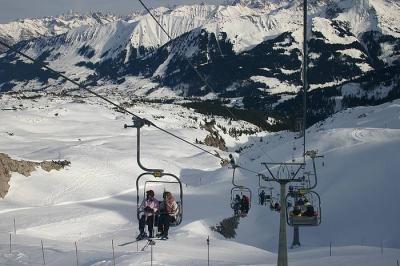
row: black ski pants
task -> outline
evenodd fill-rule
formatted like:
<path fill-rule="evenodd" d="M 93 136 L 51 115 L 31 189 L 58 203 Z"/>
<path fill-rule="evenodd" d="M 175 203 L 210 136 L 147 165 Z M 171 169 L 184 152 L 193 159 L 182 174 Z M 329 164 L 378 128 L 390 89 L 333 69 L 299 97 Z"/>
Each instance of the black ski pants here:
<path fill-rule="evenodd" d="M 141 234 L 144 233 L 144 229 L 146 224 L 147 224 L 149 233 L 149 237 L 153 237 L 153 226 L 155 221 L 154 220 L 154 215 L 149 216 L 148 215 L 146 220 L 146 215 L 142 215 L 139 221 L 139 229 Z"/>
<path fill-rule="evenodd" d="M 171 223 L 175 222 L 175 217 L 168 214 L 161 214 L 159 218 L 159 230 L 163 236 L 168 236 L 168 234 L 169 228 Z"/>

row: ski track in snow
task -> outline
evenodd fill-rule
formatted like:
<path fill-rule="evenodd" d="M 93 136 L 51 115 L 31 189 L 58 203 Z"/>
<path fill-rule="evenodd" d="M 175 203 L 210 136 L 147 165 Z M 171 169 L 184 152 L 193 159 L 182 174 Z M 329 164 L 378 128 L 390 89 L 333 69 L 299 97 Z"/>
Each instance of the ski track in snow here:
<path fill-rule="evenodd" d="M 107 196 L 94 198 L 84 200 L 74 201 L 68 201 L 50 205 L 38 206 L 27 207 L 15 208 L 10 209 L 0 210 L 0 214 L 2 214 L 19 211 L 26 210 L 42 208 L 54 207 L 59 206 L 64 206 L 69 205 L 86 203 L 102 201 L 108 199 L 118 196 L 127 194 L 136 191 L 136 188 L 132 189 L 130 189 L 123 191 L 119 192 L 119 193 Z M 67 193 L 69 191 L 67 190 L 72 190 L 72 188 L 69 188 L 63 191 L 63 192 Z"/>

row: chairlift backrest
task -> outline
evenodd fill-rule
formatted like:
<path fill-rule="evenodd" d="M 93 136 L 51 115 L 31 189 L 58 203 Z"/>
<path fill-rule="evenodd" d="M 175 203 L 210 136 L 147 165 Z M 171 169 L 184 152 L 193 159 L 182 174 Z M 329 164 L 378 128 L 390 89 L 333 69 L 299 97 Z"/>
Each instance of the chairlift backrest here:
<path fill-rule="evenodd" d="M 249 209 L 251 208 L 252 196 L 251 190 L 249 188 L 241 186 L 236 186 L 238 187 L 233 187 L 231 190 L 231 208 L 233 209 L 235 208 L 236 200 L 235 201 L 236 195 L 239 195 L 241 200 L 243 196 L 244 196 L 248 197 Z"/>
<path fill-rule="evenodd" d="M 235 181 L 235 175 L 236 167 L 233 167 L 232 181 L 233 187 L 231 190 L 231 208 L 234 209 L 235 207 L 235 199 L 236 195 L 240 195 L 241 196 L 246 195 L 244 196 L 248 197 L 249 205 L 249 209 L 251 208 L 252 194 L 250 188 L 240 185 L 238 185 Z M 234 156 L 230 155 L 230 158 L 233 159 L 233 157 Z"/>
<path fill-rule="evenodd" d="M 140 198 L 140 188 L 139 184 L 142 178 L 146 176 L 149 177 L 153 178 L 157 178 L 159 180 L 147 180 L 144 185 L 143 188 L 143 197 L 142 201 L 146 196 L 146 190 L 149 184 L 155 183 L 162 184 L 175 184 L 177 185 L 179 190 L 179 194 L 177 195 L 173 195 L 175 196 L 175 200 L 178 205 L 178 213 L 175 222 L 171 223 L 171 227 L 177 226 L 182 222 L 183 214 L 183 193 L 182 184 L 179 178 L 173 174 L 167 173 L 161 173 L 160 177 L 155 177 L 154 173 L 150 172 L 147 172 L 140 174 L 136 181 L 137 199 L 137 218 L 139 221 L 140 217 L 140 211 L 141 213 L 140 206 L 141 203 Z M 173 181 L 161 180 L 161 178 L 163 178 L 168 177 L 168 176 L 173 178 L 177 181 Z"/>
<path fill-rule="evenodd" d="M 294 205 L 286 209 L 287 223 L 291 226 L 316 226 L 320 225 L 321 221 L 321 202 L 319 194 L 316 192 L 310 190 L 303 194 L 296 194 L 301 195 L 299 199 L 305 198 L 305 202 L 302 206 L 297 204 L 299 197 L 293 197 L 293 195 L 287 194 L 286 200 L 288 203 L 288 197 L 292 197 L 296 201 Z M 301 213 L 297 215 L 292 212 L 296 206 L 300 206 Z M 307 204 L 306 199 L 310 199 Z M 311 201 L 312 197 L 314 199 L 312 203 Z"/>

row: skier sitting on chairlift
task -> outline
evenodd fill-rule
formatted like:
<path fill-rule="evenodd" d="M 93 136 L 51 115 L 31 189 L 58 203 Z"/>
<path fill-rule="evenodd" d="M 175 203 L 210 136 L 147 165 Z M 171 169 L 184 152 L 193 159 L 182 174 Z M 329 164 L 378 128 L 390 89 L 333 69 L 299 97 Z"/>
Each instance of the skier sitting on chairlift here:
<path fill-rule="evenodd" d="M 315 214 L 314 207 L 309 203 L 305 205 L 306 207 L 306 211 L 302 213 L 302 216 L 312 217 L 316 215 Z"/>
<path fill-rule="evenodd" d="M 304 201 L 303 198 L 300 197 L 297 202 L 297 205 L 302 206 L 306 203 Z"/>
<path fill-rule="evenodd" d="M 160 210 L 159 208 L 160 214 L 158 228 L 161 239 L 165 240 L 168 239 L 168 233 L 171 222 L 172 223 L 176 221 L 176 218 L 179 212 L 179 207 L 171 193 L 167 191 L 163 193 L 163 200 L 160 204 Z"/>
<path fill-rule="evenodd" d="M 241 200 L 239 195 L 237 194 L 234 199 L 233 204 L 234 214 L 235 216 L 239 215 L 239 211 L 241 208 Z"/>
<path fill-rule="evenodd" d="M 246 216 L 249 210 L 249 198 L 245 195 L 243 195 L 241 201 L 241 214 L 245 216 Z"/>
<path fill-rule="evenodd" d="M 291 215 L 296 216 L 301 216 L 302 212 L 301 214 L 301 209 L 299 205 L 295 205 L 293 211 L 292 210 Z"/>
<path fill-rule="evenodd" d="M 280 204 L 277 202 L 274 204 L 274 209 L 276 212 L 280 212 L 281 208 Z"/>
<path fill-rule="evenodd" d="M 290 185 L 289 188 L 288 194 L 291 196 L 294 196 L 295 192 L 294 191 L 294 187 Z"/>
<path fill-rule="evenodd" d="M 266 195 L 264 190 L 262 190 L 259 195 L 259 201 L 260 205 L 265 205 L 265 203 Z"/>
<path fill-rule="evenodd" d="M 138 241 L 147 237 L 145 232 L 144 231 L 145 226 L 147 223 L 149 235 L 150 238 L 154 237 L 153 236 L 153 229 L 155 221 L 155 214 L 157 211 L 159 207 L 159 203 L 157 199 L 155 199 L 153 190 L 150 190 L 146 191 L 146 197 L 141 204 L 139 208 L 139 210 L 141 214 L 141 216 L 139 220 L 139 227 L 140 233 L 137 238 Z"/>

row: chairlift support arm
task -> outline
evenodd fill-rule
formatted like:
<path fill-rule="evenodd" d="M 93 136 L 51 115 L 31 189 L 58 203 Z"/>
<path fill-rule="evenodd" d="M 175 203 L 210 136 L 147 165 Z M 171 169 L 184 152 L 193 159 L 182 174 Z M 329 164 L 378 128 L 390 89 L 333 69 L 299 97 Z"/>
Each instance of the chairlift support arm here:
<path fill-rule="evenodd" d="M 308 189 L 312 190 L 317 186 L 318 182 L 316 167 L 315 163 L 315 159 L 318 158 L 324 158 L 324 156 L 322 155 L 317 155 L 318 151 L 316 150 L 310 150 L 305 153 L 305 155 L 310 157 L 312 160 L 314 174 L 315 184 Z"/>
<path fill-rule="evenodd" d="M 137 163 L 139 167 L 143 170 L 147 172 L 151 172 L 154 175 L 161 176 L 161 174 L 165 171 L 162 169 L 154 169 L 145 167 L 141 162 L 140 157 L 141 148 L 140 141 L 140 137 L 141 129 L 144 125 L 151 126 L 152 124 L 151 122 L 145 119 L 138 118 L 133 116 L 132 121 L 133 119 L 133 125 L 129 125 L 125 124 L 124 128 L 132 127 L 137 129 Z"/>

